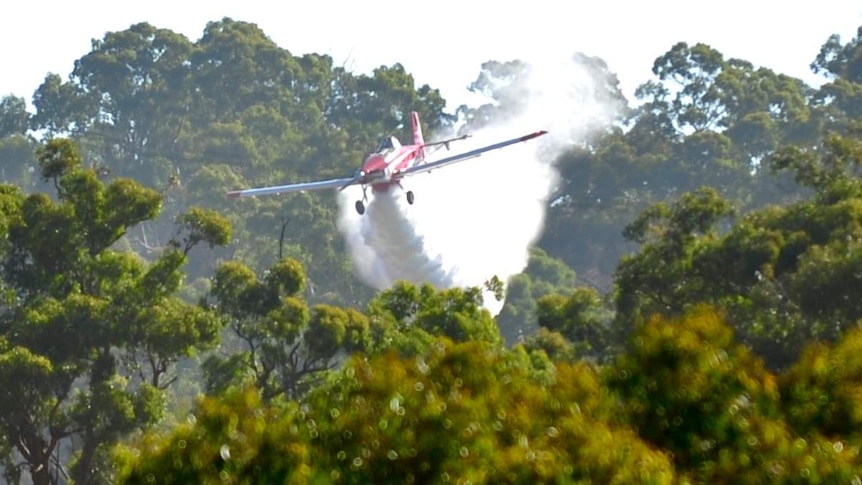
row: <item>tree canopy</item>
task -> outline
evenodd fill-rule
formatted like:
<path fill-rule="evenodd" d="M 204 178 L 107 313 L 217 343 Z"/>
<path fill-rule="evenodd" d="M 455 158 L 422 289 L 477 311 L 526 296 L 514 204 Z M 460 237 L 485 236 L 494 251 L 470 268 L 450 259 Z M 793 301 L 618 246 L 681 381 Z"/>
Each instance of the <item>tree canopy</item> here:
<path fill-rule="evenodd" d="M 567 59 L 584 77 L 565 81 L 613 115 L 579 118 L 571 139 L 541 152 L 559 175 L 545 205 L 545 227 L 522 272 L 505 281 L 490 275 L 484 287 L 437 288 L 428 283 L 403 281 L 377 291 L 358 280 L 339 227 L 337 200 L 321 193 L 227 201 L 223 194 L 231 188 L 342 176 L 353 171 L 380 134 L 408 137 L 406 116 L 419 111 L 427 139 L 452 132 L 477 131 L 528 112 L 534 65 L 523 59 L 491 59 L 479 66 L 471 90 L 488 98 L 483 105 L 449 107 L 438 88 L 419 84 L 401 62 L 355 74 L 323 54 L 294 55 L 253 24 L 225 17 L 208 23 L 198 41 L 143 21 L 94 41 L 66 76 L 48 72 L 30 100 L 10 94 L 0 99 L 0 469 L 7 484 L 181 483 L 853 483 L 862 477 L 858 443 L 862 421 L 858 357 L 862 316 L 862 161 L 860 32 L 845 44 L 835 35 L 826 40 L 810 67 L 825 78 L 817 87 L 697 43 L 678 42 L 658 57 L 630 103 L 605 60 L 576 51 Z M 498 315 L 486 310 L 488 289 L 506 299 Z"/>

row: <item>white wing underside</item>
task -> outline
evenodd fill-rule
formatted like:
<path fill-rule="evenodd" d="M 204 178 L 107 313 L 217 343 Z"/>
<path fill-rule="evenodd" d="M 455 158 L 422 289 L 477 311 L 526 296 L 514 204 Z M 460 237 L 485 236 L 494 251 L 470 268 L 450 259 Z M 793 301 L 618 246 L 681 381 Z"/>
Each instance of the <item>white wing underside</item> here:
<path fill-rule="evenodd" d="M 228 192 L 228 197 L 249 197 L 274 194 L 296 192 L 302 192 L 341 188 L 347 185 L 351 185 L 357 180 L 352 178 L 341 178 L 314 182 L 284 185 L 249 189 L 239 190 Z"/>

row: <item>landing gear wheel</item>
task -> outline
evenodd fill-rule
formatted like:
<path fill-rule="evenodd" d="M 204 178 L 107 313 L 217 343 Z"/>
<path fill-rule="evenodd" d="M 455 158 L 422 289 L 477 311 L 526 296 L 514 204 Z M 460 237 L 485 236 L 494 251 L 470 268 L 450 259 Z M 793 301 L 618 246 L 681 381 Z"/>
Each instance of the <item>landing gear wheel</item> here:
<path fill-rule="evenodd" d="M 414 193 L 411 191 L 407 191 L 406 195 L 408 203 L 408 204 L 412 205 L 414 202 L 415 196 L 414 198 Z"/>
<path fill-rule="evenodd" d="M 362 201 L 358 200 L 355 205 L 356 210 L 358 214 L 363 215 L 365 212 L 365 207 Z"/>

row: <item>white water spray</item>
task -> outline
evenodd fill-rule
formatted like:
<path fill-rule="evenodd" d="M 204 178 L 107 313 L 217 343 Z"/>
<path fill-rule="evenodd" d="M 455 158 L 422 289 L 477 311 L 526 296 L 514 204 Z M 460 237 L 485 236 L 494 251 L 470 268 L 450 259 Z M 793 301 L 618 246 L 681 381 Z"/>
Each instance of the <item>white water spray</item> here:
<path fill-rule="evenodd" d="M 360 217 L 354 210 L 354 202 L 361 197 L 361 189 L 353 186 L 339 194 L 339 227 L 347 241 L 357 273 L 366 283 L 378 289 L 386 289 L 399 280 L 430 284 L 438 288 L 478 286 L 495 276 L 504 282 L 525 269 L 530 245 L 539 237 L 544 223 L 545 209 L 556 180 L 553 162 L 562 151 L 583 140 L 590 127 L 606 121 L 614 114 L 596 98 L 597 86 L 583 67 L 567 59 L 561 62 L 529 62 L 531 68 L 524 87 L 527 98 L 516 116 L 501 114 L 506 121 L 483 128 L 466 141 L 453 143 L 449 154 L 469 150 L 543 129 L 548 130 L 548 135 L 491 152 L 433 172 L 403 179 L 402 185 L 415 193 L 415 205 L 407 205 L 405 192 L 395 187 L 384 193 L 369 194 L 366 214 Z M 487 292 L 484 296 L 485 305 L 495 316 L 503 305 Z M 448 155 L 442 150 L 434 156 Z"/>

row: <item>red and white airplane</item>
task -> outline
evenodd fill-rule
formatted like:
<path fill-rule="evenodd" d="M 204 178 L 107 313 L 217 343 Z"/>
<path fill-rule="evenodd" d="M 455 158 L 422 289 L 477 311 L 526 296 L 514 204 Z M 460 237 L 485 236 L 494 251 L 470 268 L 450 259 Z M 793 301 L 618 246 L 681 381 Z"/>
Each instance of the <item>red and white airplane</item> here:
<path fill-rule="evenodd" d="M 385 136 L 375 152 L 368 156 L 362 166 L 352 177 L 286 185 L 229 191 L 227 195 L 232 198 L 331 189 L 343 190 L 351 185 L 362 185 L 363 199 L 356 202 L 355 206 L 358 213 L 364 215 L 367 199 L 367 189 L 370 185 L 373 192 L 384 192 L 396 185 L 404 190 L 400 182 L 403 177 L 427 172 L 468 159 L 477 157 L 488 151 L 501 148 L 538 137 L 548 133 L 543 130 L 431 162 L 426 162 L 427 148 L 445 146 L 448 150 L 450 142 L 466 139 L 468 135 L 425 144 L 417 112 L 412 112 L 413 144 L 403 146 L 395 136 Z M 408 204 L 413 204 L 414 196 L 413 191 L 406 191 Z"/>

